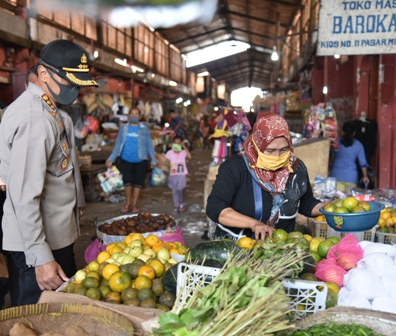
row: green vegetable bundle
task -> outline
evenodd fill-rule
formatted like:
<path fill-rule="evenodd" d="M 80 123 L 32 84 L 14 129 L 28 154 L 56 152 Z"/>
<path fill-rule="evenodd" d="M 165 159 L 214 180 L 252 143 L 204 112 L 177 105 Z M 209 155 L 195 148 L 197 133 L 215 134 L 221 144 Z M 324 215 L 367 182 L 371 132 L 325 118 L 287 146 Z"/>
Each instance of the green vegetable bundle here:
<path fill-rule="evenodd" d="M 284 291 L 281 281 L 286 277 L 294 277 L 303 270 L 305 253 L 287 244 L 276 244 L 267 242 L 257 248 L 247 252 L 240 252 L 230 257 L 222 271 L 208 286 L 204 287 L 199 285 L 188 302 L 176 307 L 170 312 L 160 315 L 159 322 L 161 328 L 153 330 L 155 336 L 191 336 L 206 335 L 217 336 L 272 335 L 277 332 L 291 329 L 287 315 L 290 311 L 288 304 L 289 300 Z"/>

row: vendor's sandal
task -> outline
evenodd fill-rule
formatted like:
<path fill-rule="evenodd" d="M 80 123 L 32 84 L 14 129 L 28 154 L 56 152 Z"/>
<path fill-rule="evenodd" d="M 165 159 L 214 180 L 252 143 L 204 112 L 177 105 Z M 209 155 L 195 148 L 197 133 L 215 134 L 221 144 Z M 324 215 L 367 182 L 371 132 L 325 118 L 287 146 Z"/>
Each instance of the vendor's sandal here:
<path fill-rule="evenodd" d="M 131 212 L 132 208 L 132 206 L 130 205 L 125 205 L 125 206 L 121 208 L 121 213 L 126 213 Z"/>
<path fill-rule="evenodd" d="M 181 212 L 185 212 L 186 210 L 186 205 L 187 204 L 183 203 L 179 206 L 179 211 Z"/>
<path fill-rule="evenodd" d="M 134 213 L 136 213 L 140 212 L 140 209 L 136 207 L 133 207 L 132 212 Z"/>
<path fill-rule="evenodd" d="M 176 215 L 177 214 L 179 213 L 179 208 L 177 208 L 175 207 L 172 212 L 172 214 Z"/>

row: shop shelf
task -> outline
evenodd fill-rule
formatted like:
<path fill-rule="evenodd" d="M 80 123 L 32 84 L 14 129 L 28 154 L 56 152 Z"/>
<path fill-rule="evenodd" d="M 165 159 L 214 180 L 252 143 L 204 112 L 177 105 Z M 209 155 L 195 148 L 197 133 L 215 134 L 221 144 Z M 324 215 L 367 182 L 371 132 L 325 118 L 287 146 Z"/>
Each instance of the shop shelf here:
<path fill-rule="evenodd" d="M 328 288 L 324 282 L 300 280 L 284 280 L 282 283 L 286 293 L 290 300 L 289 304 L 295 320 L 300 319 L 305 316 L 315 313 L 326 308 L 326 301 Z M 221 272 L 221 269 L 211 267 L 189 264 L 182 262 L 178 264 L 177 283 L 177 289 L 178 305 L 184 305 L 193 294 L 195 290 L 207 285 Z"/>
<path fill-rule="evenodd" d="M 309 221 L 309 226 L 312 228 L 311 233 L 313 237 L 322 237 L 326 239 L 330 237 L 335 237 L 342 238 L 349 233 L 353 234 L 359 241 L 370 241 L 374 242 L 375 238 L 375 228 L 367 231 L 361 232 L 338 232 L 333 229 L 325 222 L 320 222 L 310 218 Z"/>

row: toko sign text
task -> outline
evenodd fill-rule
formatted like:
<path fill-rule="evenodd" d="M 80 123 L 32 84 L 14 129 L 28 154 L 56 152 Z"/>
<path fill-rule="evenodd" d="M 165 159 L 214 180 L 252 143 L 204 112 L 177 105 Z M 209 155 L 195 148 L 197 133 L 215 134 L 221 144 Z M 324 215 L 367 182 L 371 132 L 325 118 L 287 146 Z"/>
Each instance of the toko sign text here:
<path fill-rule="evenodd" d="M 396 53 L 396 0 L 347 1 L 335 0 L 322 0 L 319 15 L 319 26 L 317 55 L 324 56 L 339 54 L 344 55 Z"/>

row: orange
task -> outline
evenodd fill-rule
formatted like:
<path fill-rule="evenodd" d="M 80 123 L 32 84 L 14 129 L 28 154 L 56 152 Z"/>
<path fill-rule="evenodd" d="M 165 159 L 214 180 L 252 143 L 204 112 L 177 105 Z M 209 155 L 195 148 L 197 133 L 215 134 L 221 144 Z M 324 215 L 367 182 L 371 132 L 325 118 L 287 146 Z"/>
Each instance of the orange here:
<path fill-rule="evenodd" d="M 121 298 L 121 294 L 117 292 L 111 292 L 106 296 L 105 301 L 111 302 L 115 302 L 120 303 L 122 302 Z"/>
<path fill-rule="evenodd" d="M 144 288 L 151 288 L 152 286 L 152 280 L 148 277 L 144 275 L 139 275 L 135 280 L 134 285 L 137 290 L 140 290 Z"/>
<path fill-rule="evenodd" d="M 146 265 L 144 265 L 140 267 L 138 271 L 138 276 L 143 275 L 151 279 L 154 279 L 156 275 L 153 267 Z"/>
<path fill-rule="evenodd" d="M 100 280 L 100 276 L 98 272 L 96 271 L 90 271 L 86 273 L 86 278 L 91 277 L 97 279 L 99 282 Z"/>
<path fill-rule="evenodd" d="M 116 271 L 118 272 L 113 273 L 110 278 L 109 281 L 109 285 L 112 291 L 120 293 L 131 286 L 132 280 L 131 276 L 129 273 L 121 271 Z"/>
<path fill-rule="evenodd" d="M 119 266 L 113 264 L 109 264 L 105 266 L 102 272 L 102 275 L 104 279 L 109 280 L 112 274 L 120 270 Z"/>
<path fill-rule="evenodd" d="M 382 228 L 385 227 L 386 223 L 384 219 L 380 217 L 378 221 L 378 225 Z"/>
<path fill-rule="evenodd" d="M 151 234 L 147 236 L 144 241 L 147 246 L 152 247 L 161 240 L 155 235 Z"/>
<path fill-rule="evenodd" d="M 127 245 L 128 246 L 129 246 L 131 242 L 133 239 L 132 240 L 132 235 L 130 234 L 126 236 L 124 240 Z"/>
<path fill-rule="evenodd" d="M 333 245 L 335 245 L 334 242 L 328 239 L 319 244 L 317 252 L 321 258 L 326 258 L 328 252 Z"/>
<path fill-rule="evenodd" d="M 384 211 L 383 213 L 382 211 L 380 217 L 384 219 L 385 220 L 391 217 L 391 215 L 388 211 Z"/>
<path fill-rule="evenodd" d="M 255 241 L 255 240 L 249 237 L 241 237 L 237 242 L 237 244 L 239 247 L 246 248 L 250 249 L 253 248 Z"/>
<path fill-rule="evenodd" d="M 132 233 L 130 234 L 132 238 L 131 241 L 136 240 L 141 240 L 144 244 L 145 240 L 144 237 L 139 233 Z"/>
<path fill-rule="evenodd" d="M 110 243 L 112 244 L 108 244 L 106 247 L 106 252 L 110 253 L 111 255 L 111 250 L 115 245 L 115 243 Z"/>
<path fill-rule="evenodd" d="M 288 238 L 288 234 L 285 230 L 281 229 L 277 229 L 273 232 L 272 236 L 272 240 L 276 243 L 280 241 L 286 241 Z"/>
<path fill-rule="evenodd" d="M 123 252 L 123 248 L 119 247 L 121 246 L 115 245 L 111 250 L 111 255 L 118 252 L 118 253 L 122 253 Z"/>
<path fill-rule="evenodd" d="M 97 257 L 97 262 L 100 264 L 104 262 L 111 257 L 111 254 L 109 252 L 105 251 L 102 252 L 101 251 Z"/>
<path fill-rule="evenodd" d="M 343 201 L 342 205 L 349 211 L 351 211 L 351 210 L 359 205 L 359 201 L 356 198 L 352 197 L 348 197 Z"/>
<path fill-rule="evenodd" d="M 152 248 L 156 254 L 161 248 L 162 248 L 166 247 L 164 243 L 161 241 L 158 242 L 152 246 Z"/>
<path fill-rule="evenodd" d="M 339 286 L 336 283 L 332 282 L 326 282 L 327 285 L 329 289 L 331 289 L 336 293 L 338 293 L 340 290 Z"/>
<path fill-rule="evenodd" d="M 173 248 L 168 252 L 180 255 L 184 254 L 182 253 L 180 253 L 182 252 L 178 249 Z"/>
<path fill-rule="evenodd" d="M 165 271 L 165 267 L 160 260 L 153 258 L 147 261 L 147 265 L 153 268 L 155 272 L 155 277 L 158 278 L 162 277 Z"/>

